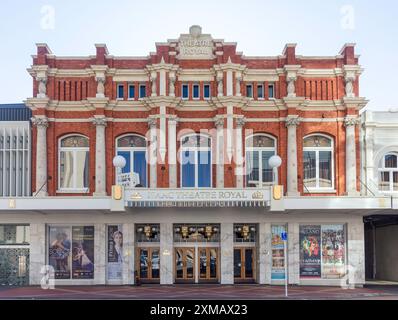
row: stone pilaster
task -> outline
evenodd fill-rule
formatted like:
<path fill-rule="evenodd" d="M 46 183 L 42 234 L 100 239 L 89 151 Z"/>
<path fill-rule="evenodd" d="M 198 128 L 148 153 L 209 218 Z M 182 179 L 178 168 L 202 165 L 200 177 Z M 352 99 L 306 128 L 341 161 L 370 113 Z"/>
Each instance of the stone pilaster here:
<path fill-rule="evenodd" d="M 150 172 L 150 180 L 149 187 L 152 188 L 157 188 L 157 119 L 155 118 L 149 118 L 148 123 L 150 131 L 150 139 L 149 152 Z"/>
<path fill-rule="evenodd" d="M 220 242 L 222 243 L 221 250 L 221 284 L 234 284 L 234 277 L 233 254 L 234 250 L 233 229 L 233 223 L 221 223 L 221 235 Z"/>
<path fill-rule="evenodd" d="M 94 196 L 106 196 L 106 146 L 105 142 L 106 140 L 105 133 L 105 129 L 107 125 L 106 117 L 95 117 L 92 122 L 96 127 L 96 150 L 95 155 L 96 153 L 95 164 L 95 191 Z"/>
<path fill-rule="evenodd" d="M 271 247 L 271 223 L 260 223 L 258 233 L 259 231 L 258 258 L 258 284 L 271 284 L 271 279 L 272 261 L 271 256 L 272 252 Z"/>
<path fill-rule="evenodd" d="M 365 283 L 365 253 L 364 230 L 364 224 L 362 218 L 358 217 L 356 220 L 348 223 L 348 228 L 347 233 L 348 237 L 347 260 L 348 282 L 349 285 L 359 286 L 363 286 Z"/>
<path fill-rule="evenodd" d="M 298 116 L 288 116 L 286 121 L 286 125 L 288 132 L 287 157 L 287 196 L 299 196 L 297 177 L 298 173 L 297 164 L 297 127 L 300 122 Z"/>
<path fill-rule="evenodd" d="M 44 275 L 40 273 L 42 269 L 46 264 L 46 225 L 43 223 L 31 223 L 30 226 L 30 258 L 29 273 L 30 285 L 40 285 L 42 279 Z"/>
<path fill-rule="evenodd" d="M 134 270 L 135 272 L 135 225 L 132 223 L 124 223 L 123 226 L 123 249 L 124 253 L 123 260 L 123 285 L 131 285 L 135 283 Z"/>
<path fill-rule="evenodd" d="M 160 226 L 160 285 L 169 285 L 173 284 L 174 280 L 174 272 L 173 274 L 174 267 L 174 263 L 173 240 L 173 223 L 162 223 Z"/>
<path fill-rule="evenodd" d="M 359 124 L 359 119 L 355 116 L 346 116 L 344 123 L 346 130 L 346 192 L 348 196 L 356 196 L 360 194 L 357 190 L 357 186 L 356 179 L 357 175 L 356 158 L 356 148 L 355 129 L 357 124 Z"/>
<path fill-rule="evenodd" d="M 216 187 L 219 188 L 224 188 L 224 118 L 221 116 L 215 118 L 215 124 L 217 131 L 217 146 L 216 163 L 217 167 L 216 178 Z"/>
<path fill-rule="evenodd" d="M 175 117 L 168 119 L 168 154 L 169 176 L 169 187 L 172 188 L 177 188 L 177 153 L 176 138 L 177 140 L 176 130 L 178 121 L 179 120 Z"/>
<path fill-rule="evenodd" d="M 105 255 L 106 247 L 104 244 L 106 243 L 106 228 L 105 224 L 94 224 L 94 256 L 95 254 L 94 263 L 94 283 L 97 285 L 104 285 L 106 282 L 106 253 Z"/>
<path fill-rule="evenodd" d="M 33 124 L 37 128 L 36 155 L 36 196 L 42 197 L 48 195 L 47 190 L 47 130 L 49 123 L 47 117 L 36 117 L 31 119 Z"/>
<path fill-rule="evenodd" d="M 288 278 L 289 284 L 299 284 L 300 280 L 300 255 L 299 232 L 299 223 L 288 223 L 288 255 L 287 259 L 288 269 Z"/>

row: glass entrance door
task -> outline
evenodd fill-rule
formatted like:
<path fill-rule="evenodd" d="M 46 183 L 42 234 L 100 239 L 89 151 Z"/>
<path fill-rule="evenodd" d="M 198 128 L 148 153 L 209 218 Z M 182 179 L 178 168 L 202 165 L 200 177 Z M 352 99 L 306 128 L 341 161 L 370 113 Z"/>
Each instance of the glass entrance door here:
<path fill-rule="evenodd" d="M 139 259 L 138 264 L 138 275 L 141 281 L 146 282 L 158 282 L 160 279 L 160 252 L 159 248 L 138 248 L 138 255 Z"/>
<path fill-rule="evenodd" d="M 216 282 L 218 281 L 218 259 L 219 261 L 218 252 L 217 248 L 198 248 L 199 262 L 199 282 L 213 281 Z"/>
<path fill-rule="evenodd" d="M 234 248 L 234 274 L 235 282 L 250 282 L 255 281 L 255 260 L 256 262 L 255 253 L 255 248 Z"/>
<path fill-rule="evenodd" d="M 175 276 L 176 282 L 195 282 L 195 248 L 176 248 L 175 251 Z"/>

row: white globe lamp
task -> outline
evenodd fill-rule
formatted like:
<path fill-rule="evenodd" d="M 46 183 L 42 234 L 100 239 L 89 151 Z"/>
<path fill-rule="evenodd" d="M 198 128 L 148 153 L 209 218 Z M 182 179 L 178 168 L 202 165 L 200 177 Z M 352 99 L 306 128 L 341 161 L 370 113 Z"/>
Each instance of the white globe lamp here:
<path fill-rule="evenodd" d="M 282 159 L 277 155 L 272 156 L 269 160 L 269 165 L 272 169 L 277 168 L 279 168 L 280 167 L 282 163 Z"/>
<path fill-rule="evenodd" d="M 113 163 L 114 167 L 120 169 L 124 168 L 126 165 L 126 161 L 124 157 L 120 156 L 116 156 L 115 158 L 114 156 Z"/>

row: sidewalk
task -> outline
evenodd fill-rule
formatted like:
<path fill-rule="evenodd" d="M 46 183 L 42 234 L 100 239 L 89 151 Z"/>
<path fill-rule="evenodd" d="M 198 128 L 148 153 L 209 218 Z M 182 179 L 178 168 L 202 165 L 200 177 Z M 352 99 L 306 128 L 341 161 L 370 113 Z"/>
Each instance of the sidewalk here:
<path fill-rule="evenodd" d="M 234 300 L 251 299 L 285 299 L 283 286 L 238 285 L 234 286 L 200 285 L 152 286 L 148 285 L 139 287 L 127 286 L 61 286 L 57 287 L 53 290 L 44 290 L 39 287 L 22 287 L 16 288 L 0 287 L 0 300 L 9 299 L 53 299 L 60 300 L 81 299 L 85 300 L 90 299 L 131 299 L 154 300 L 186 300 L 195 299 L 199 300 L 206 299 Z M 289 287 L 289 299 L 322 300 L 330 299 L 347 300 L 360 300 L 367 299 L 371 300 L 378 299 L 398 300 L 398 286 L 369 286 L 365 288 L 351 289 L 343 289 L 339 287 L 296 287 Z"/>

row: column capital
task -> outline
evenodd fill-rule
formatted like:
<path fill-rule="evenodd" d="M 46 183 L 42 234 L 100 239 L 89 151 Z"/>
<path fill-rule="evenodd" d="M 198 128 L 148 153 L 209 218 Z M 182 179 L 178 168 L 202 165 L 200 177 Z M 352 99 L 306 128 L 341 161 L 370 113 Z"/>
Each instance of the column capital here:
<path fill-rule="evenodd" d="M 157 126 L 157 119 L 155 118 L 149 118 L 148 121 L 148 125 L 150 129 L 158 127 Z"/>
<path fill-rule="evenodd" d="M 246 123 L 246 119 L 244 117 L 240 117 L 236 119 L 236 124 L 238 128 L 242 128 L 245 124 Z"/>
<path fill-rule="evenodd" d="M 299 116 L 288 116 L 286 119 L 286 124 L 284 125 L 288 128 L 294 126 L 298 126 L 300 123 L 301 122 Z"/>
<path fill-rule="evenodd" d="M 222 116 L 216 116 L 214 119 L 215 124 L 216 128 L 223 128 L 224 126 L 224 117 Z"/>
<path fill-rule="evenodd" d="M 176 116 L 170 116 L 168 120 L 169 125 L 173 125 L 177 126 L 179 121 L 179 118 Z"/>
<path fill-rule="evenodd" d="M 344 126 L 346 127 L 355 126 L 360 124 L 360 119 L 356 116 L 346 116 L 344 120 Z"/>
<path fill-rule="evenodd" d="M 103 126 L 104 127 L 108 126 L 107 125 L 107 121 L 105 117 L 97 117 L 99 118 L 94 118 L 92 119 L 92 123 L 97 127 Z"/>
<path fill-rule="evenodd" d="M 33 117 L 32 119 L 31 117 L 32 124 L 38 128 L 48 128 L 49 124 L 48 118 L 46 117 Z"/>

